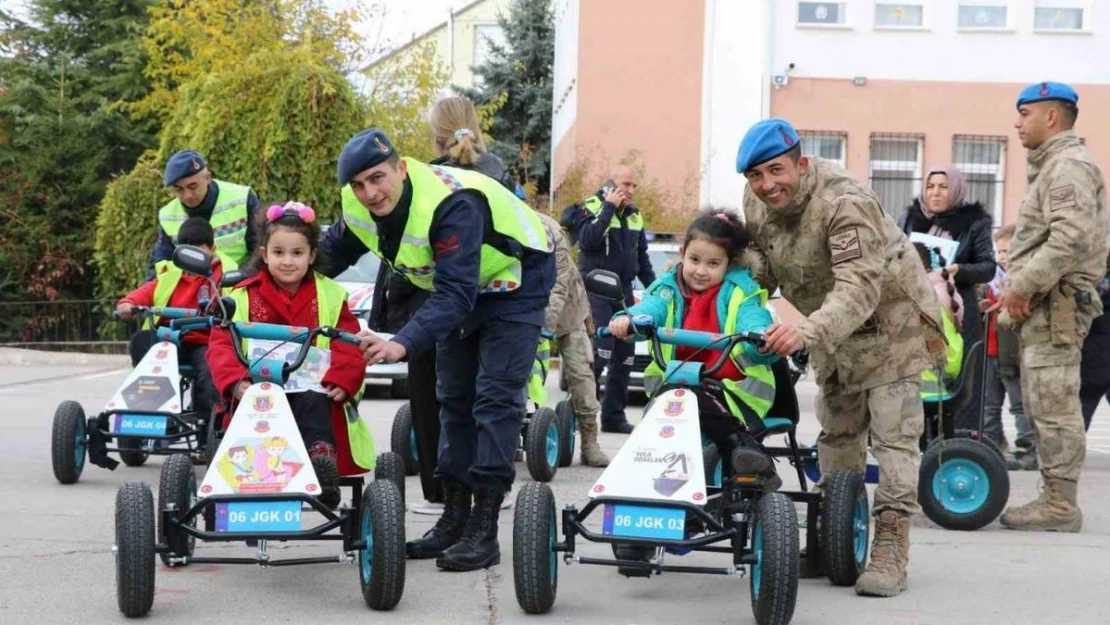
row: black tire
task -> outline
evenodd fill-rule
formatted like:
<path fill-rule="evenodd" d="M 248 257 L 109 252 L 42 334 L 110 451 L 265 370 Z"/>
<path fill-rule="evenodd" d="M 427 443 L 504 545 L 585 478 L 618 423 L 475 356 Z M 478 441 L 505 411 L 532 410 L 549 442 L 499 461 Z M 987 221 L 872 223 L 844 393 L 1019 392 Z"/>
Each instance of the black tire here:
<path fill-rule="evenodd" d="M 174 454 L 163 464 L 160 476 L 157 511 L 158 543 L 169 545 L 169 552 L 163 552 L 159 554 L 162 561 L 166 566 L 181 566 L 168 561 L 172 557 L 192 557 L 195 545 L 195 538 L 175 528 L 163 526 L 162 518 L 168 504 L 173 504 L 179 516 L 184 514 L 194 504 L 197 490 L 195 471 L 191 458 L 184 454 Z M 187 524 L 192 527 L 196 527 L 196 516 Z"/>
<path fill-rule="evenodd" d="M 205 442 L 205 455 L 209 466 L 215 457 L 223 437 L 222 425 L 223 415 L 215 406 L 206 423 Z"/>
<path fill-rule="evenodd" d="M 559 467 L 566 467 L 571 466 L 576 445 L 577 433 L 576 417 L 573 411 L 573 405 L 569 399 L 565 399 L 557 403 L 555 410 L 558 420 L 560 432 L 559 443 Z"/>
<path fill-rule="evenodd" d="M 1010 484 L 1006 465 L 998 454 L 990 449 L 991 445 L 968 439 L 955 438 L 929 446 L 921 460 L 918 491 L 919 502 L 926 516 L 945 529 L 965 531 L 977 530 L 993 522 L 1002 511 L 1009 498 Z"/>
<path fill-rule="evenodd" d="M 996 453 L 1005 462 L 1005 456 L 1002 448 L 989 439 L 982 437 L 977 430 L 963 429 L 955 429 L 953 435 L 954 438 L 974 440 L 983 444 Z M 939 443 L 943 439 L 940 437 L 936 437 L 930 441 L 926 449 Z"/>
<path fill-rule="evenodd" d="M 57 408 L 53 420 L 51 441 L 52 463 L 54 475 L 61 484 L 72 484 L 78 481 L 83 471 L 87 453 L 87 421 L 82 406 L 74 401 L 64 401 Z"/>
<path fill-rule="evenodd" d="M 514 582 L 517 602 L 526 614 L 543 614 L 549 612 L 556 598 L 558 577 L 558 554 L 552 549 L 558 538 L 555 500 L 549 485 L 537 481 L 524 485 L 516 499 L 513 524 L 513 560 Z"/>
<path fill-rule="evenodd" d="M 411 411 L 411 403 L 406 402 L 398 409 L 393 421 L 391 435 L 391 451 L 399 455 L 404 463 L 405 475 L 412 476 L 419 474 L 419 467 L 418 452 L 416 448 L 413 421 Z"/>
<path fill-rule="evenodd" d="M 404 591 L 406 566 L 404 514 L 405 510 L 403 498 L 393 482 L 388 480 L 374 481 L 365 487 L 362 497 L 359 521 L 359 537 L 370 544 L 358 552 L 358 564 L 361 588 L 364 600 L 371 609 L 379 611 L 390 611 L 399 603 Z"/>
<path fill-rule="evenodd" d="M 870 510 L 865 481 L 860 474 L 852 470 L 839 470 L 830 475 L 820 507 L 820 537 L 821 555 L 825 572 L 832 583 L 839 586 L 853 586 L 866 565 L 870 534 L 869 528 Z"/>
<path fill-rule="evenodd" d="M 538 408 L 532 416 L 528 425 L 524 447 L 529 474 L 536 482 L 549 482 L 555 477 L 559 462 L 558 419 L 553 409 L 543 406 Z"/>
<path fill-rule="evenodd" d="M 703 467 L 705 471 L 705 478 L 707 487 L 722 488 L 721 480 L 717 480 L 717 469 L 721 462 L 720 454 L 716 445 L 711 443 L 703 447 Z M 721 466 L 721 471 L 723 477 L 723 466 Z"/>
<path fill-rule="evenodd" d="M 384 452 L 378 455 L 374 471 L 375 481 L 388 481 L 393 483 L 398 489 L 402 502 L 405 500 L 405 483 L 406 479 L 404 463 L 399 454 L 392 452 Z"/>
<path fill-rule="evenodd" d="M 138 482 L 130 482 L 122 485 L 117 493 L 115 506 L 116 578 L 118 608 L 124 615 L 131 618 L 143 616 L 149 612 L 153 604 L 155 589 L 155 525 L 153 497 L 148 485 Z"/>
<path fill-rule="evenodd" d="M 409 391 L 409 387 L 407 378 L 393 379 L 391 382 L 390 394 L 392 399 L 409 399 L 410 396 Z"/>
<path fill-rule="evenodd" d="M 125 465 L 132 467 L 136 467 L 144 465 L 149 457 L 149 452 L 142 449 L 146 439 L 117 437 L 116 441 L 120 458 Z"/>
<path fill-rule="evenodd" d="M 756 504 L 756 514 L 752 529 L 752 550 L 760 559 L 758 564 L 751 565 L 750 581 L 752 610 L 759 625 L 785 625 L 791 620 L 796 606 L 798 583 L 799 540 L 797 514 L 793 504 L 784 494 L 774 492 L 763 495 Z"/>

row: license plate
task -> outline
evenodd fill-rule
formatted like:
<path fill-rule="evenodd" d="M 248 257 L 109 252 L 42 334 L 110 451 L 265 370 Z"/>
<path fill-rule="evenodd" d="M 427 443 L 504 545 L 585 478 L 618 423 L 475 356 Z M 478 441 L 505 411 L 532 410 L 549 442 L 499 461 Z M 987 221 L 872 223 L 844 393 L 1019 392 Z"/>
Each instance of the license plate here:
<path fill-rule="evenodd" d="M 301 530 L 301 501 L 266 501 L 264 502 L 233 502 L 216 504 L 216 532 L 274 533 L 281 532 L 296 532 Z"/>
<path fill-rule="evenodd" d="M 659 508 L 620 504 L 604 504 L 603 535 L 614 536 L 671 540 L 684 540 L 685 510 L 677 508 Z"/>
<path fill-rule="evenodd" d="M 131 414 L 120 414 L 116 416 L 114 433 L 122 435 L 142 436 L 157 435 L 162 435 L 166 433 L 168 417 L 157 415 Z"/>

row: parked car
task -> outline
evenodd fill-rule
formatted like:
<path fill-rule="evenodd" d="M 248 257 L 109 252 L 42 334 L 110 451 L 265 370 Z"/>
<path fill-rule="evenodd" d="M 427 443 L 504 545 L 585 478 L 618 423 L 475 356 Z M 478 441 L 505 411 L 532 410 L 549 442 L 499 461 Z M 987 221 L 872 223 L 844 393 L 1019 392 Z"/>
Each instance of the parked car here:
<path fill-rule="evenodd" d="M 373 299 L 381 259 L 371 253 L 367 253 L 360 258 L 358 262 L 336 277 L 336 281 L 349 292 L 348 305 L 351 311 L 358 319 L 362 329 L 368 329 L 367 320 L 371 312 Z M 408 376 L 407 363 L 403 363 L 366 365 L 365 380 L 378 380 L 389 381 L 391 385 L 391 396 L 400 399 L 408 398 L 407 378 Z M 388 339 L 392 338 L 392 334 L 378 332 L 379 335 Z"/>

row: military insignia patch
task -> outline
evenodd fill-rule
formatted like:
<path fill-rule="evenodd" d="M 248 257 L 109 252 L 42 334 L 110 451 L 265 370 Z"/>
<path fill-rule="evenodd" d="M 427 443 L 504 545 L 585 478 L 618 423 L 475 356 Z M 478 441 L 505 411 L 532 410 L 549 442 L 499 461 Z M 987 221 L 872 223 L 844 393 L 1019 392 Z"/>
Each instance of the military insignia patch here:
<path fill-rule="evenodd" d="M 374 137 L 375 146 L 377 147 L 380 152 L 384 154 L 389 154 L 390 150 L 378 137 Z"/>
<path fill-rule="evenodd" d="M 1065 185 L 1063 186 L 1051 188 L 1049 193 L 1050 199 L 1050 205 L 1053 210 L 1075 207 L 1076 203 L 1075 190 L 1074 185 Z"/>
<path fill-rule="evenodd" d="M 860 258 L 862 254 L 857 228 L 846 229 L 834 234 L 829 237 L 829 244 L 831 255 L 831 261 L 833 265 Z"/>
<path fill-rule="evenodd" d="M 201 167 L 199 163 L 196 159 L 192 159 L 191 164 L 193 171 L 198 172 L 200 171 Z"/>

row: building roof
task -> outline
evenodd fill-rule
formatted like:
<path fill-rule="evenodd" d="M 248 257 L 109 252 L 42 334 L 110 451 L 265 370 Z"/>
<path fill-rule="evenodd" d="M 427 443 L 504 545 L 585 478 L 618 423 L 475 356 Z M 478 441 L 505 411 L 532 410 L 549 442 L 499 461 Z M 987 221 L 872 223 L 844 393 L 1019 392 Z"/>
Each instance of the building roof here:
<path fill-rule="evenodd" d="M 377 65 L 403 52 L 416 45 L 441 29 L 446 28 L 448 21 L 444 21 L 418 35 L 414 35 L 412 39 L 407 43 L 399 47 L 393 49 L 372 61 L 360 70 L 364 72 L 373 68 Z M 460 16 L 469 11 L 475 7 L 491 0 L 473 0 L 460 8 L 451 12 L 453 16 Z"/>

